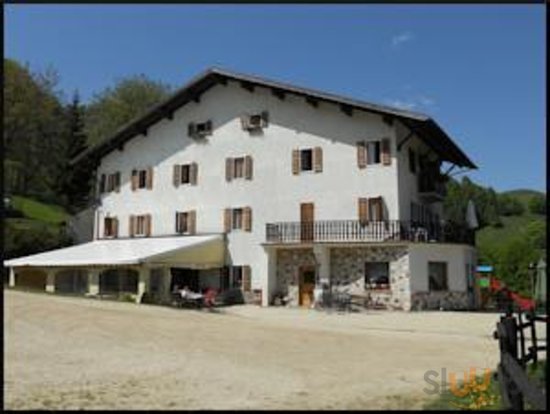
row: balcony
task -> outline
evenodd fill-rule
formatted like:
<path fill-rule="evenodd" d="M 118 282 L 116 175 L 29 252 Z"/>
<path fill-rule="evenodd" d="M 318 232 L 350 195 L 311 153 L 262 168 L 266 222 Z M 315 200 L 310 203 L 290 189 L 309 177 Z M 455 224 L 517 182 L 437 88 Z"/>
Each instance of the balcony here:
<path fill-rule="evenodd" d="M 424 202 L 431 203 L 443 201 L 446 195 L 446 188 L 445 181 L 440 174 L 420 174 L 418 181 L 418 186 L 419 196 Z"/>
<path fill-rule="evenodd" d="M 371 221 L 364 223 L 357 220 L 336 220 L 334 221 L 297 222 L 282 222 L 266 224 L 266 242 L 275 244 L 296 243 L 331 242 L 371 242 L 375 243 L 386 242 L 426 242 L 457 243 L 474 245 L 474 232 L 468 229 L 451 223 L 440 224 L 436 223 L 423 223 L 393 220 L 387 221 Z"/>

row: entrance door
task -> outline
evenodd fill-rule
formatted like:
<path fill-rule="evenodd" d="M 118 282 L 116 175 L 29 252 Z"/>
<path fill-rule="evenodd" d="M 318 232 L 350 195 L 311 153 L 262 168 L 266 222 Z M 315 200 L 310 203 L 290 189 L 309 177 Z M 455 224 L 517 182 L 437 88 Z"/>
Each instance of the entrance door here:
<path fill-rule="evenodd" d="M 301 225 L 300 228 L 301 241 L 313 241 L 314 231 L 313 233 L 314 225 L 314 203 L 301 203 L 300 208 Z"/>
<path fill-rule="evenodd" d="M 299 288 L 299 304 L 304 307 L 310 307 L 313 303 L 313 295 L 315 284 L 315 267 L 305 267 L 300 269 Z"/>

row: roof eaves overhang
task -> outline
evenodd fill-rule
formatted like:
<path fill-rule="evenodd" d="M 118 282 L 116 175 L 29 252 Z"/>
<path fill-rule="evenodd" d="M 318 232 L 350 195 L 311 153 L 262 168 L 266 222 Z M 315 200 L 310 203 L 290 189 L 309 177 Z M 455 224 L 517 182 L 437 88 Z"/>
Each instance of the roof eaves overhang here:
<path fill-rule="evenodd" d="M 131 121 L 117 130 L 112 137 L 93 147 L 86 150 L 71 160 L 72 165 L 80 162 L 87 158 L 98 160 L 113 150 L 122 147 L 124 143 L 137 135 L 145 133 L 149 127 L 165 117 L 170 118 L 177 109 L 191 101 L 198 100 L 201 94 L 218 83 L 226 84 L 228 80 L 236 81 L 261 87 L 269 88 L 280 93 L 290 93 L 312 99 L 323 101 L 385 116 L 395 117 L 399 119 L 445 160 L 460 166 L 476 169 L 477 168 L 442 129 L 427 115 L 357 100 L 332 94 L 253 76 L 216 68 L 212 68 L 195 77 L 166 100 L 155 106 L 143 115 Z"/>

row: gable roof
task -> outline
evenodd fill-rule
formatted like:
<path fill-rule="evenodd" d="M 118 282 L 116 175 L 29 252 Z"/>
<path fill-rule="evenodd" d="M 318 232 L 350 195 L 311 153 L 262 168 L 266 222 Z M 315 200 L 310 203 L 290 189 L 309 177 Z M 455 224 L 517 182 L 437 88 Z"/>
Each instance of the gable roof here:
<path fill-rule="evenodd" d="M 349 113 L 353 110 L 360 110 L 383 115 L 389 119 L 397 118 L 445 160 L 460 167 L 477 168 L 474 164 L 433 119 L 424 114 L 371 103 L 337 95 L 254 76 L 216 68 L 210 68 L 192 79 L 163 102 L 157 104 L 140 117 L 136 118 L 120 128 L 109 138 L 77 155 L 70 163 L 74 164 L 86 159 L 92 159 L 96 161 L 134 137 L 146 132 L 149 127 L 164 118 L 171 118 L 177 109 L 192 101 L 198 101 L 201 94 L 217 84 L 226 84 L 228 80 L 240 82 L 244 88 L 252 89 L 256 86 L 270 88 L 275 96 L 281 96 L 292 94 L 302 96 L 311 103 L 319 101 L 327 102 L 339 105 L 342 110 Z"/>

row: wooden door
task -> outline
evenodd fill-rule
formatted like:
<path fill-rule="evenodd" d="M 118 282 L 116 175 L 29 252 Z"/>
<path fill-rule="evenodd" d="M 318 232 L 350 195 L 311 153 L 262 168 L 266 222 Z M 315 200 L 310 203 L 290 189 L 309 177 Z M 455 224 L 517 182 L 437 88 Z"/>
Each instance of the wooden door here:
<path fill-rule="evenodd" d="M 314 203 L 301 203 L 300 210 L 300 214 L 301 220 L 300 227 L 301 241 L 313 241 L 314 237 Z"/>
<path fill-rule="evenodd" d="M 299 286 L 299 305 L 305 307 L 309 307 L 313 304 L 315 283 L 315 267 L 305 267 L 300 269 Z"/>

